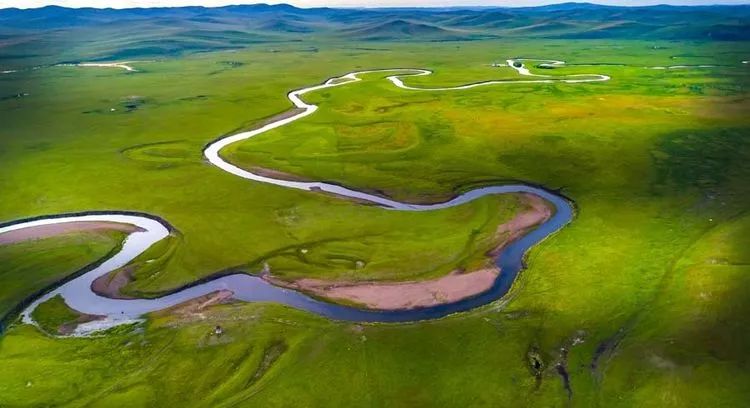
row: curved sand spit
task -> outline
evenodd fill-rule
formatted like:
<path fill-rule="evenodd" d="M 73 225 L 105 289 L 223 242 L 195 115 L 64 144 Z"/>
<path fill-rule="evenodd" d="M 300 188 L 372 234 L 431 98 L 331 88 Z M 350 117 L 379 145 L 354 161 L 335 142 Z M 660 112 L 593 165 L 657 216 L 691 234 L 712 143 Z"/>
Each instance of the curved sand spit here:
<path fill-rule="evenodd" d="M 103 62 L 99 63 L 89 62 L 84 62 L 72 64 L 66 64 L 64 63 L 60 64 L 55 65 L 57 66 L 64 66 L 87 67 L 110 68 L 118 68 L 123 69 L 127 71 L 133 72 L 138 70 L 127 64 L 139 61 L 125 61 L 123 62 L 115 62 L 107 63 Z"/>

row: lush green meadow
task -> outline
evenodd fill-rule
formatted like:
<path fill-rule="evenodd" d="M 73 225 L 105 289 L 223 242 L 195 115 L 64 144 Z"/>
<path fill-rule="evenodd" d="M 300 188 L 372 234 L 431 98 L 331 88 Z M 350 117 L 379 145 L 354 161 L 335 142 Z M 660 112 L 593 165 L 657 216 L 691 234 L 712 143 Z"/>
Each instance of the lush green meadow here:
<path fill-rule="evenodd" d="M 489 66 L 510 57 L 553 58 L 576 64 L 617 63 L 625 66 L 578 66 L 532 71 L 552 75 L 595 73 L 613 76 L 607 83 L 498 85 L 453 92 L 400 90 L 375 73 L 358 83 L 310 94 L 305 99 L 321 106 L 315 115 L 229 148 L 224 155 L 242 167 L 273 169 L 307 179 L 326 180 L 411 201 L 438 201 L 474 186 L 518 179 L 558 189 L 576 202 L 577 216 L 567 228 L 533 249 L 509 297 L 474 311 L 431 322 L 397 325 L 362 325 L 333 322 L 278 305 L 233 303 L 194 313 L 157 313 L 144 324 L 88 339 L 55 339 L 28 325 L 13 325 L 0 340 L 0 406 L 158 406 L 179 404 L 189 406 L 743 406 L 748 400 L 748 224 L 750 157 L 748 86 L 747 43 L 722 43 L 562 40 L 369 44 L 366 51 L 355 44 L 324 42 L 312 53 L 307 45 L 259 46 L 236 52 L 216 52 L 133 64 L 140 72 L 93 68 L 54 67 L 0 76 L 0 96 L 28 93 L 26 97 L 0 99 L 1 220 L 83 210 L 131 210 L 155 214 L 169 221 L 179 232 L 148 256 L 161 259 L 158 268 L 139 268 L 127 292 L 150 297 L 231 268 L 256 273 L 266 261 L 280 276 L 395 280 L 428 278 L 484 263 L 496 227 L 520 209 L 517 197 L 492 197 L 448 210 L 406 214 L 360 205 L 339 198 L 259 184 L 228 175 L 204 161 L 200 149 L 217 137 L 255 124 L 290 107 L 285 93 L 357 69 L 400 67 L 432 68 L 434 75 L 403 80 L 410 86 L 434 87 L 518 77 L 512 69 Z M 50 257 L 34 258 L 35 272 L 54 280 L 78 267 L 58 260 L 92 261 L 115 246 L 110 240 L 92 240 L 83 257 L 77 237 L 23 244 L 24 260 L 36 246 Z M 644 67 L 715 63 L 716 68 L 659 70 Z M 1 289 L 23 267 L 0 265 Z M 23 299 L 27 287 L 19 288 L 2 299 Z M 218 323 L 226 330 L 220 337 L 209 333 Z"/>
<path fill-rule="evenodd" d="M 40 240 L 27 241 L 6 245 L 0 245 L 0 280 L 3 284 L 0 288 L 0 322 L 13 317 L 11 312 L 25 300 L 33 297 L 82 270 L 88 265 L 109 256 L 125 237 L 119 232 L 77 232 Z"/>

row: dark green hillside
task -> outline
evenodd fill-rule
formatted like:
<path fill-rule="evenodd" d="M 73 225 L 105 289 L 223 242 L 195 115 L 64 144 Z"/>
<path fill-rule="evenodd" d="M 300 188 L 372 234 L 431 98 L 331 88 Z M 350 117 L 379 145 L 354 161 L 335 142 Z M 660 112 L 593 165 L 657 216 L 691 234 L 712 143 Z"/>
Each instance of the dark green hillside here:
<path fill-rule="evenodd" d="M 480 36 L 469 31 L 449 29 L 442 28 L 434 25 L 406 20 L 398 19 L 382 23 L 378 23 L 352 29 L 341 30 L 341 34 L 349 38 L 354 39 L 373 41 L 376 40 L 418 40 L 422 41 L 431 40 L 464 40 L 476 38 Z"/>
<path fill-rule="evenodd" d="M 56 57 L 63 56 L 63 60 L 136 58 L 242 48 L 256 44 L 318 40 L 403 41 L 447 41 L 498 38 L 638 39 L 697 40 L 750 40 L 750 6 L 678 7 L 663 6 L 645 7 L 612 7 L 578 3 L 531 8 L 363 9 L 298 8 L 288 5 L 245 5 L 214 8 L 194 7 L 139 9 L 71 9 L 53 6 L 35 9 L 0 9 L 0 38 L 4 39 L 0 49 L 8 68 L 60 62 Z M 32 50 L 35 58 L 29 61 L 11 61 L 10 57 L 30 54 Z M 91 38 L 97 38 L 95 48 L 91 49 Z"/>

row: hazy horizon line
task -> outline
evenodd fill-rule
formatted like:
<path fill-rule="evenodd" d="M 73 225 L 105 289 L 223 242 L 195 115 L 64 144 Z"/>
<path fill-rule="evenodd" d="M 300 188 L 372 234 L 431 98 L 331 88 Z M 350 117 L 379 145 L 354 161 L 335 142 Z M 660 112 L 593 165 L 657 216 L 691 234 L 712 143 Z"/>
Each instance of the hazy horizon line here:
<path fill-rule="evenodd" d="M 344 4 L 350 0 L 323 1 L 319 0 L 307 0 L 272 2 L 240 2 L 217 0 L 200 1 L 182 0 L 118 0 L 109 3 L 124 3 L 120 6 L 114 5 L 103 6 L 94 4 L 83 4 L 93 1 L 101 3 L 95 0 L 68 0 L 47 2 L 43 0 L 34 1 L 22 0 L 0 1 L 0 9 L 7 9 L 12 8 L 29 10 L 52 6 L 75 9 L 89 8 L 96 9 L 115 9 L 119 10 L 134 9 L 198 7 L 209 8 L 217 8 L 233 6 L 273 5 L 287 5 L 299 8 L 382 9 L 411 9 L 486 8 L 529 8 L 568 4 L 593 5 L 628 8 L 665 6 L 680 7 L 742 6 L 750 5 L 750 1 L 740 0 L 720 0 L 716 1 L 686 0 L 679 1 L 659 0 L 653 1 L 649 0 L 629 1 L 624 5 L 615 0 L 591 1 L 555 1 L 535 0 L 529 1 L 498 0 L 497 4 L 474 4 L 470 1 L 465 3 L 458 1 L 454 2 L 459 4 L 445 4 L 445 0 L 430 1 L 431 4 L 411 4 L 412 0 L 394 1 L 406 3 L 402 5 L 392 4 L 387 0 L 388 4 L 375 5 L 369 4 Z M 18 1 L 24 4 L 12 4 Z M 77 5 L 68 3 L 82 3 Z M 302 2 L 311 4 L 298 4 Z"/>

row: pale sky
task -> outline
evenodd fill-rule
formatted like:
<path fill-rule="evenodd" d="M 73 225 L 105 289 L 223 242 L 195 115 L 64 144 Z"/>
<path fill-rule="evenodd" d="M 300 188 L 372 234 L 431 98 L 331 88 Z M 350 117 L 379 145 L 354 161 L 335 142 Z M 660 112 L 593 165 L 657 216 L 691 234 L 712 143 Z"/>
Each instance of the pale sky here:
<path fill-rule="evenodd" d="M 316 7 L 320 6 L 339 7 L 401 7 L 418 6 L 422 7 L 461 6 L 531 6 L 564 2 L 552 0 L 369 0 L 290 0 L 286 1 L 260 0 L 255 1 L 229 0 L 0 0 L 0 8 L 16 7 L 21 8 L 33 8 L 52 4 L 69 7 L 110 7 L 114 8 L 179 6 L 198 5 L 213 7 L 234 4 L 250 4 L 264 2 L 272 4 L 285 3 L 292 4 L 299 7 Z M 593 0 L 594 3 L 625 6 L 651 5 L 658 4 L 691 5 L 720 4 L 749 4 L 750 0 Z"/>

